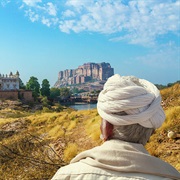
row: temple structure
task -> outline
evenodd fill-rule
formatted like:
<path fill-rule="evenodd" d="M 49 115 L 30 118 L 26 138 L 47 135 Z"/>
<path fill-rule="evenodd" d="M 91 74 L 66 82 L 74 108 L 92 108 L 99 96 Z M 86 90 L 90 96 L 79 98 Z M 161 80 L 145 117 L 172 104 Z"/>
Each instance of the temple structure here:
<path fill-rule="evenodd" d="M 33 91 L 29 90 L 20 89 L 20 80 L 19 75 L 20 77 L 18 70 L 14 75 L 11 71 L 9 75 L 0 74 L 0 100 L 20 100 L 24 102 L 29 102 L 34 101 L 33 97 L 32 96 L 32 92 Z"/>
<path fill-rule="evenodd" d="M 6 75 L 3 74 L 2 76 L 0 73 L 0 90 L 4 91 L 7 90 L 18 90 L 19 88 L 19 73 L 17 70 L 16 74 L 13 75 L 13 74 L 11 71 L 9 75 L 6 74 Z"/>

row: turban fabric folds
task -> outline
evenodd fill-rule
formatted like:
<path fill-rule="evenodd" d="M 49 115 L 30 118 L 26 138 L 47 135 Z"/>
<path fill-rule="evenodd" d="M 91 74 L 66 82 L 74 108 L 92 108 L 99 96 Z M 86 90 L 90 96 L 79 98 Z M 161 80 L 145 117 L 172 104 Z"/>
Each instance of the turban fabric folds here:
<path fill-rule="evenodd" d="M 97 109 L 100 116 L 112 124 L 117 126 L 135 124 L 139 124 L 145 127 L 150 128 L 155 128 L 153 129 L 159 128 L 165 119 L 165 115 L 163 110 L 161 106 L 161 96 L 159 91 L 155 85 L 148 81 L 143 79 L 139 79 L 133 76 L 122 76 L 115 74 L 107 80 L 102 91 L 100 93 L 98 98 Z"/>

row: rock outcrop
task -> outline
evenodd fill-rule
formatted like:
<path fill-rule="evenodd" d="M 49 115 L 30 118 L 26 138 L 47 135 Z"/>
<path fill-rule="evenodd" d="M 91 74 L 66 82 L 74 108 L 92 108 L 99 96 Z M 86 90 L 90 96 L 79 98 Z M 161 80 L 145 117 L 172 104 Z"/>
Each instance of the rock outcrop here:
<path fill-rule="evenodd" d="M 89 82 L 102 81 L 106 81 L 110 76 L 114 75 L 114 67 L 113 69 L 109 63 L 102 62 L 104 63 L 86 63 L 80 66 L 76 69 L 69 69 L 62 71 L 61 70 L 58 74 L 58 79 L 54 86 L 55 87 L 61 87 L 70 85 L 74 85 L 83 84 Z"/>

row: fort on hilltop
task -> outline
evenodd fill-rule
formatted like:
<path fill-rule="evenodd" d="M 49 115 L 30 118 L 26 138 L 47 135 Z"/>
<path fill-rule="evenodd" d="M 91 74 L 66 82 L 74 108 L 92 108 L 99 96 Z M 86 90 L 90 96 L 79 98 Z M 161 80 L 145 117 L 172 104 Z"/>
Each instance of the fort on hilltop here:
<path fill-rule="evenodd" d="M 58 73 L 58 79 L 54 86 L 57 87 L 61 87 L 71 85 L 78 85 L 90 82 L 101 81 L 106 81 L 110 76 L 114 75 L 114 67 L 113 69 L 109 63 L 102 62 L 104 63 L 86 63 L 80 66 L 76 69 L 67 69 Z"/>

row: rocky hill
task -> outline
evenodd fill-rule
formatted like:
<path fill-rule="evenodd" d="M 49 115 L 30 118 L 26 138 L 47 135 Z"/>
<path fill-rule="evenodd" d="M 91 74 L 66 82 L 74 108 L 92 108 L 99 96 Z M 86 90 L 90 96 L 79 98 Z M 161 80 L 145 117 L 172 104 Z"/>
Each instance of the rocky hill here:
<path fill-rule="evenodd" d="M 110 76 L 114 75 L 114 70 L 109 63 L 102 62 L 104 63 L 86 63 L 80 66 L 76 69 L 69 69 L 62 71 L 61 70 L 58 74 L 58 79 L 54 86 L 57 87 L 61 87 L 71 85 L 80 85 L 85 84 L 89 82 L 95 82 L 106 81 Z"/>

